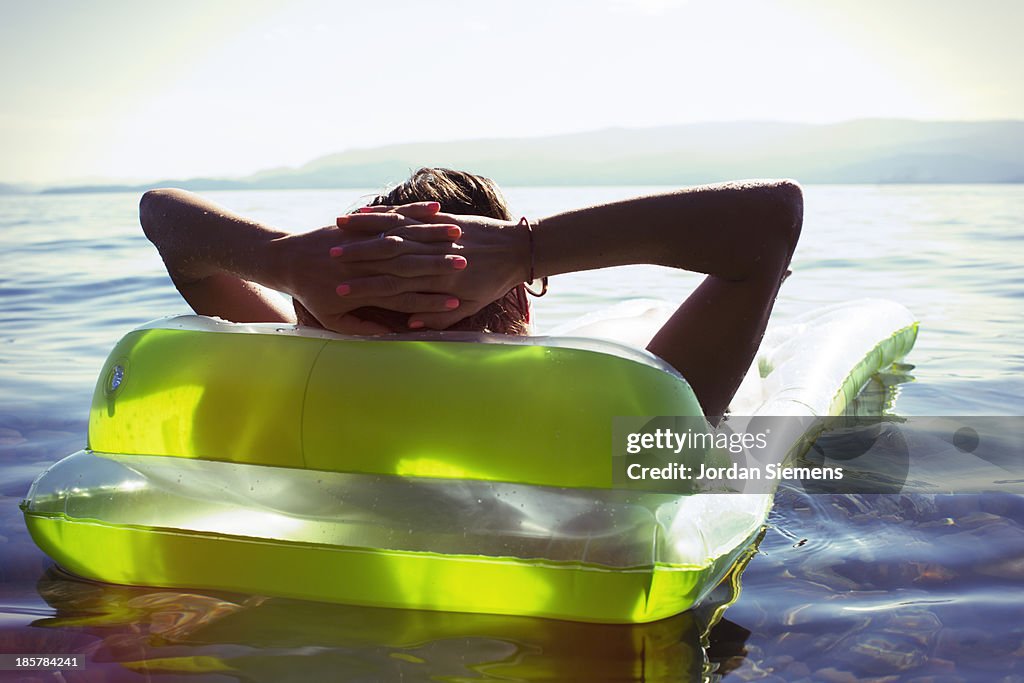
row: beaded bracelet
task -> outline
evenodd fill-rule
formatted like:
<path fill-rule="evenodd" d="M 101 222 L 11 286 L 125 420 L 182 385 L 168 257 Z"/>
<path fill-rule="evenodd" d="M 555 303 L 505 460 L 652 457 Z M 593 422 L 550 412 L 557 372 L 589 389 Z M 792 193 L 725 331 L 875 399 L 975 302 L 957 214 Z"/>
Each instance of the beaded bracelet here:
<path fill-rule="evenodd" d="M 540 297 L 545 295 L 548 291 L 548 277 L 546 276 L 541 278 L 541 289 L 538 293 L 529 287 L 536 281 L 535 272 L 535 242 L 533 229 L 528 219 L 525 216 L 520 219 L 519 225 L 526 227 L 529 238 L 530 263 L 529 280 L 524 287 L 526 292 L 535 297 Z"/>

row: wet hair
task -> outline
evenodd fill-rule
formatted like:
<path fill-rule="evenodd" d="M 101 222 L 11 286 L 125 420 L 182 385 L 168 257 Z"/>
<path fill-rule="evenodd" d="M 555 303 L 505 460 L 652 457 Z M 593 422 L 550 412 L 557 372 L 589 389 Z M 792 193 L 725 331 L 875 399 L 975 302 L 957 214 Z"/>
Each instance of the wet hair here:
<path fill-rule="evenodd" d="M 512 220 L 506 201 L 497 185 L 491 179 L 466 172 L 444 168 L 420 168 L 407 180 L 373 199 L 368 205 L 398 205 L 414 202 L 439 201 L 441 213 L 479 215 L 501 220 Z M 529 317 L 528 302 L 523 285 L 518 285 L 501 298 L 448 328 L 452 330 L 474 331 L 518 335 L 527 335 Z M 375 307 L 362 307 L 351 312 L 357 317 L 383 325 L 396 332 L 407 331 L 408 314 Z M 300 324 L 308 323 L 296 301 Z"/>

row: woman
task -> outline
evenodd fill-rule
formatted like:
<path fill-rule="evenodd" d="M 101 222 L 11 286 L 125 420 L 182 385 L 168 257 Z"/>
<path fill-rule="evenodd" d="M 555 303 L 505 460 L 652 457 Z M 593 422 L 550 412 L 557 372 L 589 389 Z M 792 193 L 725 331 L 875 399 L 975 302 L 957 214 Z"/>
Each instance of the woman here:
<path fill-rule="evenodd" d="M 707 416 L 722 416 L 754 356 L 800 234 L 803 207 L 800 187 L 791 181 L 758 181 L 705 186 L 585 208 L 533 220 L 513 220 L 496 186 L 488 179 L 448 169 L 420 169 L 407 181 L 357 213 L 339 217 L 335 226 L 292 234 L 239 217 L 195 195 L 179 190 L 152 190 L 143 196 L 139 212 L 145 234 L 157 247 L 177 288 L 196 312 L 238 322 L 258 321 L 315 324 L 346 334 L 378 334 L 420 329 L 471 329 L 512 334 L 525 334 L 528 310 L 522 284 L 529 279 L 626 264 L 655 264 L 704 273 L 708 275 L 646 347 L 672 365 L 689 381 Z M 295 299 L 294 311 L 280 305 L 264 288 L 288 293 Z"/>

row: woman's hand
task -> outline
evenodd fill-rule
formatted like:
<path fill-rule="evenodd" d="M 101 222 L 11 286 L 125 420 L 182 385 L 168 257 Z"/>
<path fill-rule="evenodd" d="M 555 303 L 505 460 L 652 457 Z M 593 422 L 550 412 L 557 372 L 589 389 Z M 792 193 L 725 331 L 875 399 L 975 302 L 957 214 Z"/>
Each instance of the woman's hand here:
<path fill-rule="evenodd" d="M 450 253 L 452 241 L 462 234 L 456 226 L 407 227 L 405 237 L 388 237 L 389 252 L 351 263 L 330 256 L 368 238 L 364 233 L 344 233 L 334 226 L 293 235 L 233 213 L 204 198 L 187 191 L 168 188 L 145 192 L 140 202 L 140 221 L 146 235 L 156 246 L 176 287 L 195 312 L 237 322 L 294 322 L 295 313 L 268 290 L 290 293 L 324 327 L 343 333 L 372 334 L 392 331 L 352 316 L 351 311 L 368 305 L 412 313 L 433 313 L 453 310 L 459 301 L 425 287 L 429 280 L 465 267 L 465 260 Z M 352 292 L 342 283 L 373 275 L 386 285 L 383 293 Z M 437 212 L 437 202 L 419 207 Z"/>
<path fill-rule="evenodd" d="M 461 229 L 452 225 L 409 225 L 402 228 L 402 235 L 392 234 L 367 240 L 365 234 L 345 233 L 333 227 L 280 237 L 274 241 L 271 252 L 276 254 L 275 288 L 290 294 L 298 301 L 327 329 L 346 334 L 378 334 L 392 331 L 381 325 L 361 320 L 350 313 L 355 309 L 372 306 L 408 313 L 427 314 L 449 312 L 459 307 L 459 299 L 432 287 L 438 280 L 464 269 L 467 260 L 453 252 L 453 240 L 461 236 Z M 352 288 L 351 282 L 361 283 L 371 278 L 375 286 Z M 351 250 L 364 255 L 357 259 L 345 258 Z M 373 249 L 367 249 L 367 241 L 373 244 Z"/>
<path fill-rule="evenodd" d="M 363 240 L 349 243 L 329 252 L 339 267 L 344 264 L 363 273 L 346 279 L 341 285 L 347 287 L 350 296 L 385 297 L 414 293 L 441 293 L 460 302 L 457 308 L 445 310 L 418 309 L 409 321 L 410 328 L 444 329 L 473 314 L 504 295 L 527 278 L 530 269 L 529 238 L 525 228 L 516 223 L 483 217 L 440 213 L 428 202 L 392 207 L 366 207 L 358 213 L 340 217 L 337 223 L 347 237 L 363 236 Z M 394 270 L 385 270 L 384 263 L 402 253 L 409 241 L 419 244 L 416 254 L 431 253 L 457 260 L 455 268 L 430 274 L 417 271 L 412 261 L 396 261 L 388 265 Z M 447 229 L 448 241 L 432 238 Z M 376 236 L 365 240 L 368 233 Z"/>

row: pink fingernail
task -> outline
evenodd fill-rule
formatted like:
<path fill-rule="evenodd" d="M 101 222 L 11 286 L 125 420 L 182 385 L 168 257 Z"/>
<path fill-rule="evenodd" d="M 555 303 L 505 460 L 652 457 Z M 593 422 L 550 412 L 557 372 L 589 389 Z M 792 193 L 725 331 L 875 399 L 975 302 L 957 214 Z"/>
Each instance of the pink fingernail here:
<path fill-rule="evenodd" d="M 468 263 L 464 257 L 458 256 L 449 257 L 451 264 L 454 269 L 461 270 L 466 268 Z"/>
<path fill-rule="evenodd" d="M 456 308 L 461 304 L 457 298 L 450 298 L 445 301 L 445 307 L 449 309 L 454 309 Z"/>
<path fill-rule="evenodd" d="M 416 320 L 418 321 L 410 321 L 407 326 L 411 329 L 419 329 L 424 327 L 424 322 Z"/>
<path fill-rule="evenodd" d="M 341 227 L 348 223 L 350 219 L 350 215 L 345 215 L 337 217 L 336 222 L 336 227 Z"/>
<path fill-rule="evenodd" d="M 427 202 L 427 209 L 436 212 L 440 210 L 440 202 Z"/>
<path fill-rule="evenodd" d="M 364 207 L 360 207 L 358 210 L 358 213 L 371 213 L 375 212 L 375 208 L 373 207 L 368 206 Z"/>
<path fill-rule="evenodd" d="M 351 289 L 349 284 L 341 284 L 336 288 L 336 292 L 339 296 L 343 296 L 348 295 Z"/>
<path fill-rule="evenodd" d="M 331 257 L 340 257 L 343 253 L 343 247 L 332 247 L 329 252 Z"/>
<path fill-rule="evenodd" d="M 454 239 L 458 239 L 462 233 L 461 229 L 457 226 L 449 226 L 447 229 L 447 234 L 450 238 Z"/>

